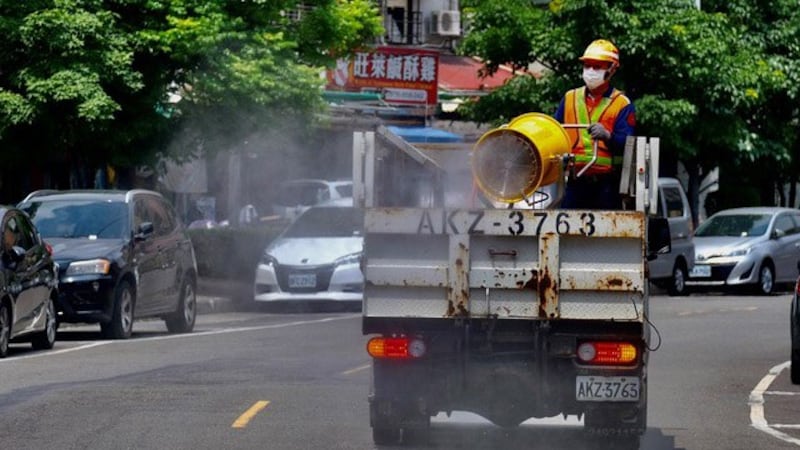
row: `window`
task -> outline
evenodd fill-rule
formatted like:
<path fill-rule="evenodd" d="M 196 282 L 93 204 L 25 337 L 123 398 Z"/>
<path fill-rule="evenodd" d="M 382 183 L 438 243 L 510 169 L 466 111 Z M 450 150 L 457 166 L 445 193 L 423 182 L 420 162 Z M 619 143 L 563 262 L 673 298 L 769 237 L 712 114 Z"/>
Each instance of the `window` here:
<path fill-rule="evenodd" d="M 666 217 L 680 217 L 684 216 L 684 205 L 680 189 L 676 187 L 666 187 L 662 189 L 666 206 Z"/>
<path fill-rule="evenodd" d="M 784 235 L 795 234 L 796 230 L 794 222 L 790 216 L 786 214 L 781 214 L 776 219 L 774 228 L 776 233 L 780 235 Z"/>

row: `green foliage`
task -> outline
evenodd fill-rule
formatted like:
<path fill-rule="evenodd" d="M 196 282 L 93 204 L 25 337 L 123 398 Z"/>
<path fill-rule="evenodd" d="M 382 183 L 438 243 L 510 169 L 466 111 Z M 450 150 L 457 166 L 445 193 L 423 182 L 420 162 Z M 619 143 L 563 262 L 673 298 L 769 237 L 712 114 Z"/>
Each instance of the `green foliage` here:
<path fill-rule="evenodd" d="M 547 8 L 535 9 L 524 0 L 465 1 L 472 14 L 472 30 L 464 40 L 461 50 L 484 58 L 489 73 L 501 63 L 508 63 L 524 72 L 535 62 L 545 65 L 544 79 L 532 83 L 529 77 L 511 82 L 467 108 L 467 116 L 474 121 L 495 123 L 530 110 L 551 113 L 566 89 L 581 84 L 578 57 L 589 42 L 598 38 L 611 39 L 621 49 L 621 67 L 612 82 L 634 100 L 637 110 L 637 135 L 661 136 L 662 154 L 674 156 L 698 167 L 710 168 L 723 160 L 761 165 L 774 177 L 776 169 L 789 170 L 797 159 L 798 137 L 798 88 L 800 80 L 800 13 L 795 2 L 784 0 L 765 0 L 703 1 L 699 11 L 691 0 L 599 0 L 551 1 Z"/>
<path fill-rule="evenodd" d="M 82 160 L 89 166 L 108 163 L 130 167 L 154 162 L 157 156 L 164 153 L 175 132 L 190 124 L 200 124 L 182 149 L 184 155 L 195 153 L 202 147 L 206 151 L 226 150 L 277 117 L 309 124 L 325 106 L 322 100 L 320 70 L 334 61 L 335 57 L 370 42 L 384 31 L 376 8 L 371 0 L 318 0 L 305 3 L 313 7 L 294 21 L 287 12 L 297 8 L 297 1 L 283 0 L 0 0 L 0 31 L 5 38 L 0 45 L 0 154 L 9 158 L 34 149 L 44 164 Z M 181 96 L 177 104 L 169 97 Z"/>

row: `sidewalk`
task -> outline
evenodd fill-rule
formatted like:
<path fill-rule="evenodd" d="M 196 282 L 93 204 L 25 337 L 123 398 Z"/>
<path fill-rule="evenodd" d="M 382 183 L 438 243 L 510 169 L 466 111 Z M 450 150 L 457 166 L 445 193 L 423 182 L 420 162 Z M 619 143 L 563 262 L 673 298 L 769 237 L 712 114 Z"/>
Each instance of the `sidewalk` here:
<path fill-rule="evenodd" d="M 249 300 L 252 300 L 252 285 L 243 282 L 219 279 L 199 278 L 197 286 L 197 302 L 198 314 L 205 314 L 231 312 L 243 310 L 242 305 Z"/>

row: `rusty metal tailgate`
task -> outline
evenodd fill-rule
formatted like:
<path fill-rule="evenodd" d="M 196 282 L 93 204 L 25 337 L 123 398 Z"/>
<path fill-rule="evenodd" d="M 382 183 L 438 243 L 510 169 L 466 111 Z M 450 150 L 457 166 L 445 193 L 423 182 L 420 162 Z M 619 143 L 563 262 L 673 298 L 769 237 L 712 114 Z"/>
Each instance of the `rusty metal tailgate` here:
<path fill-rule="evenodd" d="M 365 220 L 365 290 L 363 312 L 364 317 L 411 317 L 420 318 L 493 317 L 509 319 L 592 319 L 630 321 L 641 321 L 646 313 L 647 281 L 645 274 L 645 214 L 634 211 L 548 210 L 367 208 Z"/>

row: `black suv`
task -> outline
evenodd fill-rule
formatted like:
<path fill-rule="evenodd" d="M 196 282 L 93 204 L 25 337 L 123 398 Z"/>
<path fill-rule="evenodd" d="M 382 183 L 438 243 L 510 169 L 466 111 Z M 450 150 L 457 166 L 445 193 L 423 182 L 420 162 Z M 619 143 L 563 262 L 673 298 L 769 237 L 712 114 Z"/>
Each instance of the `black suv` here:
<path fill-rule="evenodd" d="M 194 327 L 196 316 L 196 289 L 197 271 L 193 246 L 171 204 L 156 191 L 137 190 L 47 191 L 33 192 L 17 206 L 30 216 L 42 236 L 53 247 L 53 256 L 59 267 L 59 295 L 57 308 L 59 322 L 100 323 L 103 336 L 117 339 L 130 337 L 134 319 L 157 317 L 164 319 L 169 332 L 190 332 Z"/>

